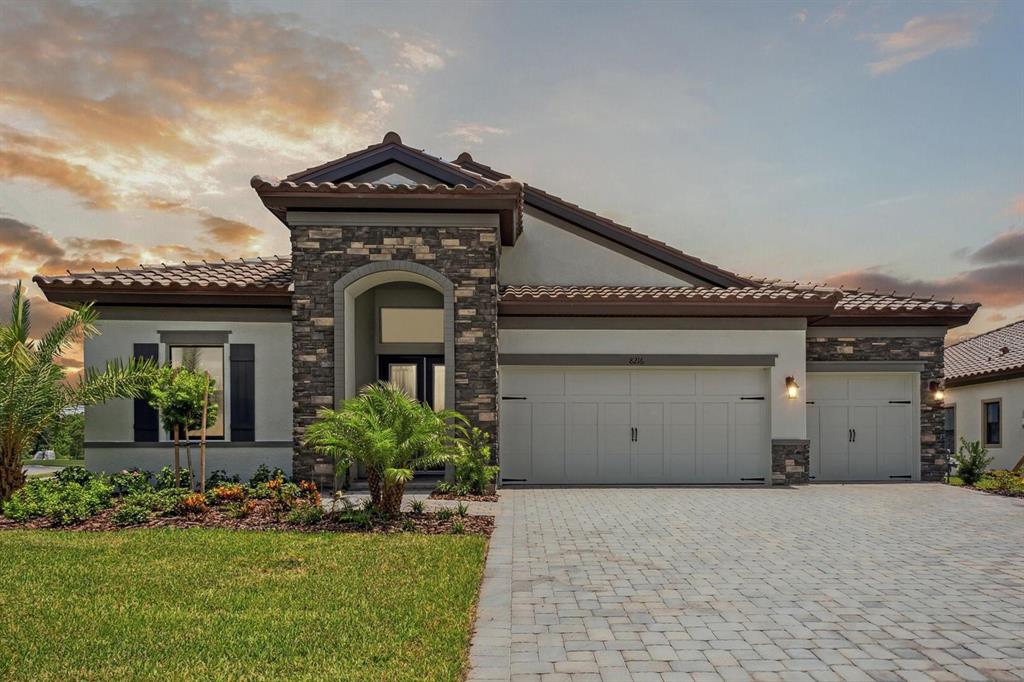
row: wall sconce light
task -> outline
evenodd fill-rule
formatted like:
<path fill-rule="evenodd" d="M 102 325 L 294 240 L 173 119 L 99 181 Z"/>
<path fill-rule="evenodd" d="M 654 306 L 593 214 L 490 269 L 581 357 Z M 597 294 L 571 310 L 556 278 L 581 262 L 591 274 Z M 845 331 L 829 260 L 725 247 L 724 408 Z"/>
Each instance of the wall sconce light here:
<path fill-rule="evenodd" d="M 789 399 L 794 399 L 798 398 L 799 394 L 799 386 L 794 377 L 788 376 L 785 381 L 787 390 L 787 395 Z"/>
<path fill-rule="evenodd" d="M 935 401 L 942 401 L 944 398 L 944 392 L 939 382 L 935 381 L 931 381 L 929 384 L 929 392 L 931 392 Z"/>

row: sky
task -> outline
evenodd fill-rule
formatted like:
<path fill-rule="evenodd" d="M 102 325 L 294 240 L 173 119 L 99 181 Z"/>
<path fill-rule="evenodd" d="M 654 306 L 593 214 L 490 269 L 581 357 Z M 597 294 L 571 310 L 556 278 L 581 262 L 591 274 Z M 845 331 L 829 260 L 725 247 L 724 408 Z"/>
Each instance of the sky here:
<path fill-rule="evenodd" d="M 253 174 L 283 176 L 380 141 L 386 131 L 395 129 L 406 143 L 447 159 L 469 150 L 475 159 L 735 272 L 978 301 L 984 306 L 970 326 L 953 331 L 951 340 L 1024 317 L 1024 2 L 430 3 L 251 0 L 244 2 L 93 2 L 0 0 L 0 315 L 13 283 L 33 274 L 288 253 L 287 230 L 263 208 L 248 183 Z M 32 288 L 36 327 L 40 331 L 63 313 Z"/>

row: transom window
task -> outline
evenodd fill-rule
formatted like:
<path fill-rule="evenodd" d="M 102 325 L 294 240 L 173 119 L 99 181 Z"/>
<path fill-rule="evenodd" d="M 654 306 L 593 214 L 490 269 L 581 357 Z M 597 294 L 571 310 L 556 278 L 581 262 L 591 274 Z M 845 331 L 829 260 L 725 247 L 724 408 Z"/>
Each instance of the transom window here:
<path fill-rule="evenodd" d="M 210 401 L 218 406 L 218 417 L 216 423 L 207 429 L 207 438 L 223 438 L 225 433 L 224 388 L 224 346 L 171 346 L 170 351 L 171 365 L 175 367 L 184 367 L 201 373 L 205 371 L 209 373 L 215 384 L 210 396 Z M 199 437 L 201 431 L 197 430 L 189 433 L 189 437 Z"/>
<path fill-rule="evenodd" d="M 443 343 L 443 308 L 411 308 L 381 307 L 380 312 L 380 343 Z"/>
<path fill-rule="evenodd" d="M 1001 445 L 1001 401 L 997 400 L 983 401 L 982 406 L 984 445 L 997 447 Z"/>

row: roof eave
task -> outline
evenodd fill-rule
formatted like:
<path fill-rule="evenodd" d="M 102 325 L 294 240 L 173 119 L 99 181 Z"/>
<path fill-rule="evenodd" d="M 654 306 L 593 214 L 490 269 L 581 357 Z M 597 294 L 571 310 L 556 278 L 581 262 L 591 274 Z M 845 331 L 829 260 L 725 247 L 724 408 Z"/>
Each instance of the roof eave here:
<path fill-rule="evenodd" d="M 1019 366 L 960 377 L 946 378 L 944 384 L 946 388 L 952 388 L 1001 381 L 1024 378 L 1024 367 Z"/>
<path fill-rule="evenodd" d="M 838 310 L 833 313 L 811 323 L 811 326 L 940 326 L 949 329 L 964 325 L 970 322 L 977 309 L 977 304 L 963 310 L 953 311 L 945 310 L 924 312 L 918 311 L 879 310 L 859 311 Z"/>
<path fill-rule="evenodd" d="M 134 286 L 88 285 L 47 282 L 38 274 L 32 279 L 42 291 L 47 300 L 58 305 L 73 306 L 89 303 L 105 305 L 181 305 L 204 306 L 280 307 L 291 307 L 291 293 L 288 289 L 277 287 L 208 287 L 172 285 Z"/>

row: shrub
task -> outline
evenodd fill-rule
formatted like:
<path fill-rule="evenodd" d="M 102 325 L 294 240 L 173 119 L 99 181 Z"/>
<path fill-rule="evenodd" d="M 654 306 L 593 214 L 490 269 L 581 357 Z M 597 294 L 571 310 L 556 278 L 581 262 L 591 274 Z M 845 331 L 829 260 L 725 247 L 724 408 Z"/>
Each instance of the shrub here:
<path fill-rule="evenodd" d="M 173 467 L 165 466 L 157 474 L 155 478 L 155 486 L 157 490 L 177 488 L 191 488 L 190 471 L 186 468 L 180 468 L 177 481 L 175 478 Z"/>
<path fill-rule="evenodd" d="M 451 519 L 455 514 L 454 509 L 443 507 L 436 510 L 434 514 L 437 519 L 442 521 Z"/>
<path fill-rule="evenodd" d="M 989 465 L 994 459 L 988 455 L 988 451 L 977 441 L 969 442 L 962 438 L 958 454 L 953 455 L 953 459 L 957 466 L 958 475 L 963 481 L 965 485 L 972 486 L 978 482 Z"/>
<path fill-rule="evenodd" d="M 68 525 L 85 520 L 111 505 L 113 486 L 102 478 L 95 478 L 83 484 L 71 483 L 56 486 L 56 493 L 50 500 L 50 505 L 46 511 L 46 515 L 54 525 Z"/>
<path fill-rule="evenodd" d="M 1024 494 L 1024 478 L 1018 473 L 1006 470 L 997 470 L 989 472 L 976 483 L 976 487 L 980 489 L 994 491 L 1006 494 Z"/>
<path fill-rule="evenodd" d="M 456 494 L 457 489 L 455 484 L 445 481 L 440 481 L 435 485 L 434 492 L 441 494 Z"/>
<path fill-rule="evenodd" d="M 79 466 L 70 466 L 64 468 L 56 473 L 55 477 L 59 483 L 75 483 L 82 485 L 88 482 L 94 478 L 93 474 L 83 467 Z"/>
<path fill-rule="evenodd" d="M 241 485 L 235 484 L 230 485 L 219 485 L 208 492 L 207 496 L 210 502 L 217 504 L 242 502 L 246 496 L 245 490 Z"/>
<path fill-rule="evenodd" d="M 423 500 L 415 499 L 410 502 L 410 510 L 412 514 L 418 515 L 422 515 L 425 510 L 425 504 Z"/>
<path fill-rule="evenodd" d="M 32 518 L 44 516 L 50 504 L 50 499 L 56 495 L 56 488 L 59 483 L 56 479 L 36 479 L 30 481 L 13 495 L 3 506 L 3 512 L 4 516 L 15 521 L 24 522 Z"/>
<path fill-rule="evenodd" d="M 490 434 L 474 426 L 469 433 L 467 438 L 461 442 L 454 460 L 456 486 L 460 495 L 469 494 L 482 495 L 498 474 L 499 467 L 491 465 L 491 459 Z"/>
<path fill-rule="evenodd" d="M 266 483 L 274 479 L 286 480 L 287 478 L 284 471 L 280 468 L 276 468 L 272 470 L 265 464 L 260 464 L 249 480 L 249 484 L 252 486 L 263 483 Z"/>
<path fill-rule="evenodd" d="M 403 522 L 401 527 L 404 532 L 416 532 L 417 528 L 415 523 L 409 518 L 404 518 Z"/>
<path fill-rule="evenodd" d="M 452 524 L 450 533 L 455 534 L 462 534 L 466 531 L 464 526 L 461 521 L 457 521 Z"/>
<path fill-rule="evenodd" d="M 322 506 L 318 504 L 314 504 L 307 502 L 296 506 L 288 513 L 285 519 L 287 523 L 291 524 L 307 526 L 316 525 L 322 521 L 324 514 Z"/>
<path fill-rule="evenodd" d="M 224 485 L 239 484 L 241 479 L 237 473 L 229 476 L 225 470 L 216 470 L 211 473 L 206 482 L 206 488 L 209 489 Z"/>
<path fill-rule="evenodd" d="M 153 489 L 150 483 L 151 472 L 142 471 L 136 468 L 124 470 L 117 474 L 114 474 L 111 478 L 117 493 L 121 495 L 128 495 L 134 493 L 140 493 L 150 491 Z"/>
<path fill-rule="evenodd" d="M 145 507 L 132 504 L 124 504 L 113 513 L 112 520 L 117 526 L 125 526 L 138 525 L 144 523 L 149 520 L 150 511 Z"/>
<path fill-rule="evenodd" d="M 204 495 L 200 493 L 191 493 L 181 498 L 177 506 L 177 510 L 184 515 L 196 515 L 204 513 L 208 510 Z"/>
<path fill-rule="evenodd" d="M 227 507 L 227 514 L 230 518 L 237 519 L 245 518 L 252 514 L 256 506 L 256 501 L 249 499 L 238 502 L 229 504 Z"/>
<path fill-rule="evenodd" d="M 456 511 L 457 515 L 461 518 L 465 518 L 468 514 L 468 506 L 464 503 L 460 502 L 457 507 Z"/>
<path fill-rule="evenodd" d="M 127 505 L 137 506 L 162 515 L 167 515 L 175 513 L 181 500 L 190 494 L 187 489 L 177 488 L 170 488 L 158 491 L 152 491 L 136 492 L 124 498 L 123 503 Z"/>

